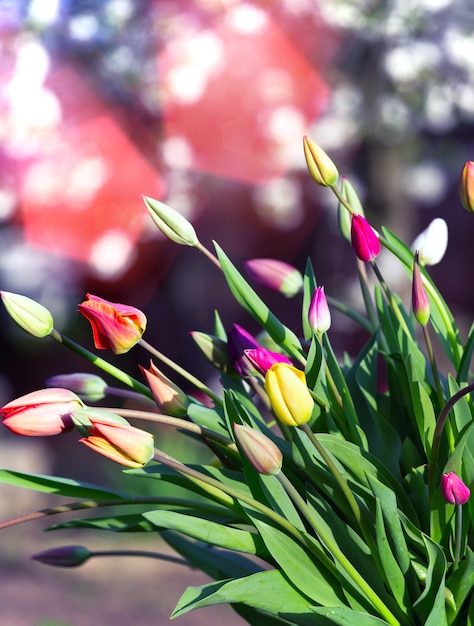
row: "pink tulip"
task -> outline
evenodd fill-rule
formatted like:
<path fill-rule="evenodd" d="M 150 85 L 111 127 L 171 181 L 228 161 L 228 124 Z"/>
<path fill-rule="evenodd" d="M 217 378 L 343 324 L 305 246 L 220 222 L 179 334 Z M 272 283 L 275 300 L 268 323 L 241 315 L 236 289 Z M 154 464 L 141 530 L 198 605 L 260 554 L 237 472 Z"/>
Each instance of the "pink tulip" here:
<path fill-rule="evenodd" d="M 313 331 L 319 334 L 327 332 L 331 324 L 331 316 L 324 291 L 324 287 L 317 287 L 314 292 L 309 308 L 308 317 L 309 324 Z"/>
<path fill-rule="evenodd" d="M 16 434 L 27 436 L 47 436 L 59 434 L 73 428 L 71 413 L 84 407 L 79 397 L 71 391 L 63 388 L 50 388 L 36 391 L 20 397 L 5 405 L 1 410 L 4 425 Z"/>
<path fill-rule="evenodd" d="M 367 220 L 360 215 L 354 213 L 352 217 L 351 228 L 351 239 L 352 245 L 356 254 L 359 259 L 366 262 L 374 259 L 380 254 L 381 245 L 377 235 Z"/>
<path fill-rule="evenodd" d="M 456 474 L 452 472 L 442 475 L 441 484 L 442 493 L 444 498 L 448 503 L 453 504 L 461 505 L 466 503 L 470 496 L 470 490 Z"/>
<path fill-rule="evenodd" d="M 282 362 L 289 364 L 292 364 L 289 358 L 282 354 L 275 352 L 273 352 L 261 346 L 253 349 L 245 349 L 244 354 L 250 362 L 261 374 L 265 374 L 275 363 Z"/>

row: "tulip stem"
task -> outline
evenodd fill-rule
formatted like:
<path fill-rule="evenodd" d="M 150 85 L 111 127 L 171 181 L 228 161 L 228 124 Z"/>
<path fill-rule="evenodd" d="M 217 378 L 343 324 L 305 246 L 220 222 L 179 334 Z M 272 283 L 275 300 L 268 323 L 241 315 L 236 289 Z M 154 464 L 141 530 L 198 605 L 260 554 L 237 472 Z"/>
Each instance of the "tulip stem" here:
<path fill-rule="evenodd" d="M 474 383 L 471 383 L 454 394 L 447 402 L 439 414 L 436 423 L 431 450 L 431 459 L 428 465 L 428 484 L 430 501 L 431 503 L 434 494 L 438 456 L 441 436 L 448 416 L 451 410 L 457 401 L 474 390 Z"/>
<path fill-rule="evenodd" d="M 352 492 L 349 487 L 347 482 L 338 469 L 332 459 L 308 425 L 307 423 L 300 425 L 300 426 L 324 461 L 328 469 L 335 479 L 343 493 L 348 503 L 356 521 L 360 527 L 362 524 L 362 518 L 360 508 Z"/>
<path fill-rule="evenodd" d="M 95 551 L 90 553 L 90 557 L 105 556 L 123 556 L 144 557 L 158 559 L 164 561 L 186 566 L 193 569 L 193 566 L 186 560 L 182 558 L 165 554 L 142 550 L 125 550 Z"/>
<path fill-rule="evenodd" d="M 206 439 L 210 439 L 224 446 L 228 449 L 234 452 L 239 452 L 232 439 L 219 434 L 214 431 L 184 419 L 147 411 L 142 411 L 131 409 L 114 408 L 108 409 L 104 410 L 109 410 L 125 418 L 129 418 L 150 421 L 157 423 L 174 427 L 182 430 L 186 430 L 202 437 Z"/>
<path fill-rule="evenodd" d="M 163 496 L 145 496 L 141 497 L 121 498 L 106 500 L 85 500 L 43 509 L 0 521 L 0 530 L 20 524 L 50 516 L 82 510 L 89 510 L 101 507 L 112 507 L 126 505 L 168 505 L 189 508 L 193 507 L 211 514 L 222 513 L 222 508 L 201 500 L 193 500 L 182 498 Z"/>
<path fill-rule="evenodd" d="M 220 270 L 222 270 L 222 267 L 219 261 L 216 256 L 209 251 L 201 242 L 198 242 L 198 244 L 196 244 L 197 249 L 202 253 Z"/>
<path fill-rule="evenodd" d="M 454 556 L 453 567 L 453 573 L 458 568 L 459 564 L 461 551 L 462 531 L 462 517 L 463 513 L 461 504 L 456 505 L 456 513 L 457 521 L 456 519 L 455 542 Z"/>
<path fill-rule="evenodd" d="M 435 383 L 439 406 L 440 407 L 444 406 L 445 400 L 441 385 L 438 369 L 427 325 L 425 323 L 422 328 L 429 361 L 430 361 L 433 378 Z M 449 447 L 451 451 L 454 449 L 454 437 L 451 428 L 446 428 L 449 442 Z"/>
<path fill-rule="evenodd" d="M 282 472 L 276 475 L 285 490 L 304 516 L 316 534 L 317 537 L 330 553 L 337 560 L 361 591 L 371 603 L 375 607 L 388 623 L 394 626 L 399 626 L 400 623 L 387 607 L 376 593 L 345 555 L 334 540 L 326 531 L 294 486 Z"/>
<path fill-rule="evenodd" d="M 54 327 L 49 335 L 54 339 L 72 350 L 96 366 L 137 392 L 146 396 L 151 399 L 154 399 L 148 387 L 102 358 L 91 352 L 59 332 Z"/>
<path fill-rule="evenodd" d="M 158 359 L 168 366 L 198 389 L 211 398 L 216 405 L 222 406 L 222 399 L 201 381 L 176 363 L 171 359 L 159 351 L 142 338 L 137 342 L 140 345 Z"/>
<path fill-rule="evenodd" d="M 371 260 L 371 264 L 374 271 L 390 306 L 395 314 L 400 325 L 408 336 L 411 337 L 412 335 L 407 325 L 405 320 L 402 315 L 392 293 L 389 288 L 375 260 Z"/>
<path fill-rule="evenodd" d="M 331 189 L 341 204 L 348 210 L 351 215 L 354 215 L 355 211 L 352 208 L 347 200 L 337 187 L 336 185 L 332 186 L 331 185 Z"/>

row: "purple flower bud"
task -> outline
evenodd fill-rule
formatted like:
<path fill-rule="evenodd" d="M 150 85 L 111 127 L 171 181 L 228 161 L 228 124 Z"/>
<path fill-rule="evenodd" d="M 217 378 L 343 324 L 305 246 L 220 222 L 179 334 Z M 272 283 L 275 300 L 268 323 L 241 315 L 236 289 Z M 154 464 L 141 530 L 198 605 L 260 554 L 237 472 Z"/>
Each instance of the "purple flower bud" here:
<path fill-rule="evenodd" d="M 256 371 L 251 365 L 245 354 L 245 350 L 250 349 L 255 349 L 260 347 L 260 345 L 253 336 L 240 326 L 234 323 L 232 330 L 228 334 L 228 345 L 229 353 L 235 368 L 241 376 L 250 376 L 255 375 Z"/>
<path fill-rule="evenodd" d="M 75 567 L 80 565 L 90 558 L 91 554 L 89 550 L 83 546 L 73 545 L 68 545 L 49 549 L 36 554 L 32 555 L 32 559 L 48 565 L 60 567 Z"/>
<path fill-rule="evenodd" d="M 466 503 L 470 496 L 470 490 L 456 474 L 452 472 L 442 475 L 441 484 L 442 493 L 444 498 L 448 503 L 461 505 Z"/>
<path fill-rule="evenodd" d="M 317 287 L 313 294 L 308 313 L 308 318 L 309 324 L 313 331 L 318 334 L 324 333 L 330 328 L 331 322 L 331 316 L 324 291 L 324 287 Z"/>
<path fill-rule="evenodd" d="M 381 245 L 378 237 L 374 230 L 366 219 L 360 215 L 353 213 L 351 225 L 351 243 L 358 258 L 363 261 L 371 261 L 377 257 L 380 253 Z"/>

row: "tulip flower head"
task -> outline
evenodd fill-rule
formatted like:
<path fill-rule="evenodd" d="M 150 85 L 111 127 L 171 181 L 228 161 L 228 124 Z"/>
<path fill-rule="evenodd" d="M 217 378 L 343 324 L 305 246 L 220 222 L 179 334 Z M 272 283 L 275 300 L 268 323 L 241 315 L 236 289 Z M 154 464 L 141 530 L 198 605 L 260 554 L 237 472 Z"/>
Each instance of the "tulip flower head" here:
<path fill-rule="evenodd" d="M 303 139 L 304 153 L 308 170 L 313 179 L 318 185 L 325 186 L 335 186 L 339 177 L 338 171 L 334 163 L 322 148 L 305 135 Z"/>
<path fill-rule="evenodd" d="M 303 278 L 300 272 L 296 268 L 289 264 L 278 260 L 271 259 L 260 258 L 248 260 L 244 264 L 245 270 L 251 279 L 269 288 L 282 294 L 287 297 L 292 297 L 301 291 L 303 284 Z"/>
<path fill-rule="evenodd" d="M 474 161 L 467 161 L 465 164 L 461 173 L 459 184 L 459 192 L 462 205 L 470 212 L 474 212 Z"/>
<path fill-rule="evenodd" d="M 446 251 L 448 242 L 448 229 L 446 221 L 441 218 L 435 218 L 424 231 L 417 236 L 411 247 L 412 251 L 418 251 L 419 257 L 419 261 L 421 265 L 435 265 L 441 261 Z"/>
<path fill-rule="evenodd" d="M 79 311 L 91 324 L 93 332 L 94 344 L 97 349 L 110 349 L 116 354 L 122 354 L 128 351 L 140 340 L 145 330 L 147 322 L 145 315 L 138 309 L 132 306 L 114 303 L 87 293 L 87 299 L 78 306 Z"/>
<path fill-rule="evenodd" d="M 151 460 L 154 454 L 154 437 L 149 433 L 125 423 L 113 423 L 90 417 L 91 425 L 88 429 L 89 435 L 79 440 L 96 452 L 122 465 L 132 468 L 141 468 Z"/>
<path fill-rule="evenodd" d="M 256 471 L 265 475 L 274 475 L 280 472 L 282 465 L 282 453 L 278 446 L 265 435 L 259 431 L 244 425 L 234 424 L 234 432 L 240 447 L 247 458 Z"/>
<path fill-rule="evenodd" d="M 444 499 L 451 504 L 461 505 L 466 503 L 470 496 L 470 490 L 456 474 L 452 472 L 447 473 L 442 475 L 441 484 L 441 488 Z"/>
<path fill-rule="evenodd" d="M 272 409 L 279 420 L 284 424 L 291 426 L 297 426 L 305 423 L 310 419 L 314 407 L 314 403 L 307 387 L 305 373 L 293 366 L 286 363 L 276 363 L 267 371 L 264 386 L 269 398 Z"/>
<path fill-rule="evenodd" d="M 92 556 L 91 552 L 85 547 L 77 545 L 71 545 L 67 546 L 62 546 L 49 549 L 36 554 L 32 555 L 32 559 L 44 564 L 59 567 L 76 567 L 82 564 Z"/>
<path fill-rule="evenodd" d="M 363 261 L 366 262 L 374 260 L 380 254 L 381 245 L 378 237 L 373 228 L 365 218 L 358 214 L 354 213 L 352 216 L 351 227 L 351 243 L 358 258 Z"/>
<path fill-rule="evenodd" d="M 163 234 L 171 240 L 181 245 L 197 246 L 199 243 L 195 230 L 191 223 L 179 212 L 165 204 L 149 197 L 143 196 L 146 207 L 153 221 Z"/>
<path fill-rule="evenodd" d="M 16 434 L 27 436 L 53 436 L 72 429 L 74 425 L 71 414 L 84 406 L 79 397 L 70 390 L 61 388 L 50 388 L 36 391 L 25 395 L 12 401 L 0 409 L 4 425 Z"/>
<path fill-rule="evenodd" d="M 424 327 L 428 322 L 430 317 L 430 305 L 426 291 L 423 282 L 419 265 L 418 252 L 416 252 L 414 261 L 413 270 L 412 295 L 412 304 L 413 312 L 417 321 Z"/>
<path fill-rule="evenodd" d="M 53 328 L 54 321 L 51 313 L 45 307 L 33 300 L 25 296 L 5 291 L 0 291 L 0 295 L 4 305 L 11 318 L 24 330 L 30 334 L 38 338 L 42 338 L 49 335 Z"/>
<path fill-rule="evenodd" d="M 316 334 L 321 334 L 327 332 L 331 324 L 331 317 L 324 290 L 324 287 L 317 287 L 313 294 L 308 313 L 308 317 L 309 325 Z"/>
<path fill-rule="evenodd" d="M 159 370 L 151 360 L 150 362 L 150 368 L 146 369 L 140 365 L 140 369 L 150 389 L 158 407 L 164 414 L 176 417 L 185 417 L 189 401 L 185 393 Z"/>
<path fill-rule="evenodd" d="M 107 384 L 100 376 L 94 374 L 77 372 L 78 373 L 54 375 L 45 381 L 47 386 L 54 387 L 62 387 L 70 390 L 78 394 L 81 399 L 86 402 L 96 402 L 104 398 L 106 394 Z"/>
<path fill-rule="evenodd" d="M 245 349 L 244 353 L 247 358 L 259 373 L 264 374 L 276 363 L 283 362 L 291 365 L 290 359 L 283 354 L 271 351 L 261 346 L 257 348 L 251 349 Z"/>

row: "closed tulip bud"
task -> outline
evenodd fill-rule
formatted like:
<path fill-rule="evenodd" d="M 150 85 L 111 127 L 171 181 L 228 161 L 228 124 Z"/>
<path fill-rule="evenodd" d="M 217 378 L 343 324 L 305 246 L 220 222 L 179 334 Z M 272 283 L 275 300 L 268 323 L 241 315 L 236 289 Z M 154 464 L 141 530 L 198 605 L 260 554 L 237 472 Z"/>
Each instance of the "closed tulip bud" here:
<path fill-rule="evenodd" d="M 303 278 L 300 272 L 292 266 L 284 262 L 273 259 L 260 258 L 245 261 L 244 266 L 247 273 L 250 278 L 268 288 L 278 292 L 287 297 L 292 297 L 301 291 L 303 284 Z"/>
<path fill-rule="evenodd" d="M 413 251 L 418 251 L 420 264 L 425 265 L 435 265 L 441 261 L 446 251 L 448 242 L 448 229 L 446 221 L 441 218 L 435 218 L 424 231 L 417 236 L 411 247 Z"/>
<path fill-rule="evenodd" d="M 157 405 L 161 412 L 167 415 L 178 417 L 185 417 L 189 403 L 189 401 L 186 394 L 157 368 L 154 363 L 150 360 L 150 368 L 146 369 L 140 365 L 140 369 L 150 389 Z"/>
<path fill-rule="evenodd" d="M 94 344 L 97 349 L 110 349 L 116 354 L 123 354 L 130 350 L 141 338 L 145 330 L 147 322 L 145 315 L 138 309 L 132 306 L 114 303 L 87 293 L 87 299 L 78 306 L 79 311 L 91 324 L 93 332 Z"/>
<path fill-rule="evenodd" d="M 441 488 L 444 499 L 451 504 L 461 505 L 466 503 L 470 496 L 470 490 L 456 474 L 452 472 L 442 475 L 441 484 Z"/>
<path fill-rule="evenodd" d="M 331 316 L 324 291 L 324 287 L 317 287 L 313 294 L 308 313 L 308 320 L 310 326 L 315 333 L 320 334 L 327 332 L 331 324 Z"/>
<path fill-rule="evenodd" d="M 171 240 L 181 245 L 197 246 L 199 242 L 194 227 L 182 214 L 163 203 L 149 197 L 143 196 L 146 207 L 153 221 L 163 234 Z"/>
<path fill-rule="evenodd" d="M 61 388 L 51 388 L 36 391 L 25 395 L 12 401 L 0 409 L 4 425 L 16 434 L 27 436 L 49 436 L 56 435 L 73 428 L 72 413 L 84 406 L 79 397 L 70 390 Z"/>
<path fill-rule="evenodd" d="M 353 213 L 351 225 L 351 242 L 354 250 L 358 258 L 364 262 L 371 261 L 377 257 L 380 253 L 381 245 L 378 237 L 374 230 L 366 219 L 360 215 Z"/>
<path fill-rule="evenodd" d="M 245 349 L 244 353 L 247 358 L 259 373 L 264 375 L 275 363 L 282 362 L 292 365 L 290 359 L 283 354 L 271 351 L 262 346 L 252 349 Z"/>
<path fill-rule="evenodd" d="M 251 364 L 245 354 L 245 350 L 258 348 L 260 345 L 253 336 L 240 326 L 236 324 L 234 324 L 231 331 L 228 334 L 228 350 L 235 368 L 240 376 L 252 376 L 256 374 L 256 370 Z"/>
<path fill-rule="evenodd" d="M 467 161 L 465 164 L 461 173 L 459 184 L 459 192 L 462 205 L 470 212 L 474 212 L 474 161 Z"/>
<path fill-rule="evenodd" d="M 215 336 L 198 331 L 191 331 L 190 334 L 201 351 L 211 364 L 219 370 L 225 373 L 236 373 L 234 367 L 232 360 L 229 353 L 227 341 L 226 342 Z"/>
<path fill-rule="evenodd" d="M 38 561 L 43 564 L 59 567 L 75 567 L 79 566 L 89 559 L 92 555 L 88 549 L 82 546 L 74 545 L 62 546 L 46 550 L 36 554 L 32 555 L 32 559 Z"/>
<path fill-rule="evenodd" d="M 49 335 L 53 328 L 54 321 L 52 315 L 45 307 L 33 300 L 25 296 L 1 290 L 0 295 L 7 311 L 11 318 L 24 330 L 30 334 L 38 338 L 42 338 Z"/>
<path fill-rule="evenodd" d="M 312 414 L 314 403 L 307 387 L 305 373 L 293 366 L 285 363 L 277 363 L 270 368 L 266 374 L 264 386 L 269 398 L 272 409 L 279 420 L 284 424 L 291 426 L 297 426 L 306 423 L 310 418 Z"/>
<path fill-rule="evenodd" d="M 303 140 L 304 146 L 304 154 L 309 172 L 313 179 L 318 185 L 327 186 L 333 186 L 337 183 L 339 176 L 338 170 L 333 162 L 321 147 L 320 147 L 308 137 L 304 136 Z"/>
<path fill-rule="evenodd" d="M 46 380 L 46 385 L 50 387 L 62 387 L 70 390 L 78 394 L 81 399 L 86 402 L 96 402 L 104 398 L 106 394 L 107 384 L 102 378 L 94 374 L 84 373 L 73 373 L 69 374 L 62 374 L 53 376 Z"/>
<path fill-rule="evenodd" d="M 430 317 L 430 305 L 426 291 L 423 282 L 419 265 L 418 252 L 416 252 L 414 261 L 413 270 L 412 295 L 412 304 L 413 312 L 417 321 L 424 327 L 428 322 Z"/>
<path fill-rule="evenodd" d="M 239 446 L 255 470 L 261 474 L 268 475 L 275 475 L 280 472 L 282 465 L 282 452 L 274 442 L 261 432 L 247 426 L 234 423 L 234 432 Z"/>
<path fill-rule="evenodd" d="M 91 425 L 88 429 L 88 436 L 79 440 L 96 452 L 122 465 L 132 468 L 140 468 L 147 464 L 154 456 L 154 439 L 152 434 L 127 424 L 104 421 L 91 417 Z"/>

